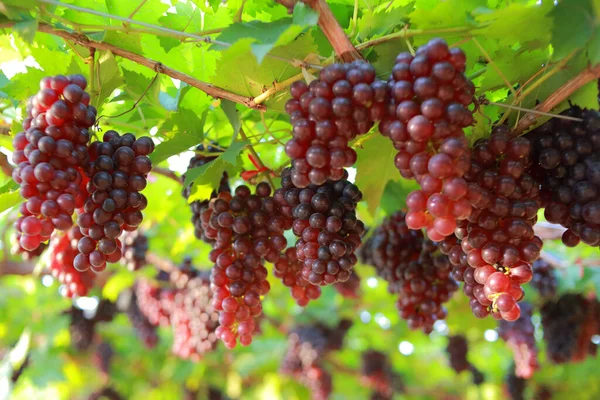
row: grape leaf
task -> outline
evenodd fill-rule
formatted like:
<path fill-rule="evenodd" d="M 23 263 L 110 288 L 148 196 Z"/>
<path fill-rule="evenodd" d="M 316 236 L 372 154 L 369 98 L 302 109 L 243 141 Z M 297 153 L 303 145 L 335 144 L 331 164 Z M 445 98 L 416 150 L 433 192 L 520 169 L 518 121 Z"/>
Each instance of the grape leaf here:
<path fill-rule="evenodd" d="M 159 98 L 160 88 L 159 79 L 147 78 L 141 74 L 123 68 L 122 71 L 125 84 L 125 88 L 124 93 L 127 93 L 128 97 L 136 102 L 141 97 L 144 92 L 146 92 L 140 104 L 146 102 L 156 106 L 160 103 Z M 153 87 L 150 87 L 151 83 Z"/>
<path fill-rule="evenodd" d="M 130 33 L 126 34 L 120 32 L 110 31 L 105 32 L 103 41 L 107 43 L 112 44 L 118 47 L 132 52 L 141 55 L 143 52 L 141 44 L 141 39 L 139 34 Z"/>
<path fill-rule="evenodd" d="M 600 64 L 600 27 L 598 27 L 589 43 L 587 48 L 589 60 L 592 65 Z"/>
<path fill-rule="evenodd" d="M 193 183 L 192 192 L 188 200 L 190 203 L 196 200 L 204 200 L 209 198 L 214 189 L 218 187 L 224 171 L 232 174 L 236 171 L 221 157 L 218 158 L 208 163 L 196 168 L 191 169 L 186 172 L 184 186 L 187 186 Z"/>
<path fill-rule="evenodd" d="M 376 133 L 373 137 L 363 143 L 363 148 L 357 148 L 356 150 L 358 157 L 355 166 L 357 170 L 356 179 L 356 184 L 361 190 L 363 194 L 363 198 L 367 203 L 369 210 L 373 216 L 380 202 L 382 194 L 388 181 L 393 179 L 397 179 L 399 174 L 394 164 L 394 159 L 396 152 L 390 140 Z"/>
<path fill-rule="evenodd" d="M 0 195 L 0 213 L 20 203 L 22 199 L 18 190 L 11 191 L 1 194 Z"/>
<path fill-rule="evenodd" d="M 93 98 L 93 104 L 97 106 L 111 95 L 115 89 L 119 87 L 123 82 L 123 76 L 113 54 L 109 51 L 104 51 L 99 57 L 97 65 L 98 72 L 97 73 L 99 82 L 97 86 L 98 95 Z"/>
<path fill-rule="evenodd" d="M 558 59 L 565 57 L 575 49 L 582 47 L 591 39 L 594 32 L 594 14 L 590 0 L 571 0 L 559 2 L 550 13 L 554 20 L 552 32 L 552 44 L 554 48 L 554 56 Z"/>
<path fill-rule="evenodd" d="M 241 152 L 246 146 L 250 144 L 250 142 L 246 140 L 241 141 L 233 141 L 229 146 L 226 151 L 221 154 L 221 158 L 233 166 L 239 165 L 239 160 L 238 158 Z"/>
<path fill-rule="evenodd" d="M 408 15 L 412 24 L 421 29 L 445 27 L 465 26 L 469 20 L 471 11 L 478 7 L 483 7 L 487 5 L 486 0 L 453 0 L 443 1 L 417 0 L 415 3 L 415 8 L 413 12 Z"/>
<path fill-rule="evenodd" d="M 377 11 L 373 10 L 366 10 L 358 21 L 358 33 L 357 37 L 361 42 L 367 38 L 386 34 L 396 27 L 407 22 L 406 16 L 407 12 L 413 8 L 410 6 L 406 6 L 401 8 L 385 9 Z"/>
<path fill-rule="evenodd" d="M 11 180 L 9 182 L 0 187 L 0 195 L 3 194 L 19 189 L 19 185 L 15 182 Z"/>
<path fill-rule="evenodd" d="M 233 128 L 233 139 L 237 138 L 241 125 L 241 121 L 239 113 L 236 107 L 236 103 L 228 100 L 223 99 L 221 102 L 221 107 L 225 113 L 230 123 Z"/>
<path fill-rule="evenodd" d="M 411 191 L 420 189 L 418 185 L 414 180 L 406 180 L 389 180 L 385 186 L 381 199 L 380 205 L 382 210 L 384 211 L 386 215 L 390 215 L 401 209 L 405 209 L 406 205 L 405 201 L 406 197 Z"/>
<path fill-rule="evenodd" d="M 319 16 L 318 13 L 309 6 L 301 2 L 297 2 L 294 7 L 292 19 L 292 23 L 296 25 L 305 26 L 313 26 L 317 24 Z"/>
<path fill-rule="evenodd" d="M 122 268 L 119 268 L 118 272 L 111 275 L 102 289 L 102 296 L 110 301 L 115 302 L 122 291 L 130 287 L 134 284 L 136 275 L 127 270 Z"/>
<path fill-rule="evenodd" d="M 169 5 L 159 0 L 144 0 L 142 6 L 139 8 L 141 1 L 105 0 L 107 8 L 110 14 L 128 18 L 137 8 L 134 18 L 137 21 L 142 21 L 150 23 L 154 23 L 158 22 L 158 17 L 164 14 L 169 9 Z M 115 23 L 122 24 L 122 22 L 114 20 Z"/>
<path fill-rule="evenodd" d="M 154 152 L 149 156 L 153 163 L 157 164 L 165 160 L 172 155 L 180 153 L 201 142 L 204 138 L 204 126 L 208 109 L 203 112 L 201 118 L 197 117 L 196 113 L 190 110 L 181 108 L 177 113 L 172 113 L 166 121 L 160 126 L 160 131 L 165 132 L 169 132 L 169 134 L 165 134 L 169 139 L 157 145 Z"/>
<path fill-rule="evenodd" d="M 27 43 L 32 43 L 36 33 L 38 27 L 38 23 L 36 19 L 31 19 L 20 22 L 14 24 L 14 31 L 20 35 Z"/>

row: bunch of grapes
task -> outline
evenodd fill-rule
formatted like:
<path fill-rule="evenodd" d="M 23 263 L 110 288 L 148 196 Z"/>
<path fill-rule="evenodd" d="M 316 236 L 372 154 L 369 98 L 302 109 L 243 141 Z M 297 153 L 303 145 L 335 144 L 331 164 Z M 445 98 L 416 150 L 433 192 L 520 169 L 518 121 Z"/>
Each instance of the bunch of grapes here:
<path fill-rule="evenodd" d="M 518 320 L 511 322 L 503 320 L 499 322 L 499 335 L 507 344 L 513 353 L 515 368 L 515 375 L 521 378 L 528 379 L 532 377 L 534 372 L 539 368 L 537 357 L 537 350 L 534 332 L 535 328 L 531 320 L 533 309 L 532 305 L 528 303 L 521 303 L 521 315 Z"/>
<path fill-rule="evenodd" d="M 403 177 L 416 179 L 422 189 L 412 192 L 407 198 L 408 211 L 406 222 L 411 229 L 426 229 L 430 240 L 439 241 L 453 233 L 457 220 L 464 220 L 470 215 L 471 207 L 468 197 L 469 187 L 463 176 L 470 166 L 470 151 L 463 129 L 473 123 L 472 113 L 467 107 L 473 102 L 474 86 L 464 75 L 466 58 L 462 50 L 455 48 L 450 49 L 443 39 L 434 39 L 419 48 L 414 56 L 407 52 L 400 53 L 397 57 L 388 82 L 389 102 L 386 116 L 379 125 L 380 132 L 391 139 L 398 152 L 394 162 Z"/>
<path fill-rule="evenodd" d="M 11 250 L 12 254 L 20 255 L 23 260 L 27 261 L 31 261 L 36 259 L 48 248 L 48 244 L 42 242 L 37 249 L 33 250 L 26 250 L 20 246 L 18 239 L 14 245 Z"/>
<path fill-rule="evenodd" d="M 88 400 L 123 400 L 123 397 L 113 388 L 108 386 L 100 389 L 96 391 L 89 395 Z"/>
<path fill-rule="evenodd" d="M 391 399 L 394 392 L 403 391 L 403 384 L 401 379 L 392 369 L 388 356 L 384 353 L 374 350 L 369 350 L 361 353 L 361 366 L 360 375 L 362 384 L 372 389 L 383 399 Z"/>
<path fill-rule="evenodd" d="M 308 85 L 301 81 L 294 82 L 290 88 L 292 98 L 285 104 L 286 112 L 290 115 L 293 128 L 293 138 L 286 143 L 285 152 L 292 160 L 291 180 L 296 187 L 304 188 L 310 185 L 323 185 L 329 180 L 343 180 L 344 167 L 351 167 L 356 161 L 356 152 L 349 146 L 349 142 L 357 136 L 368 132 L 376 120 L 380 120 L 386 111 L 387 89 L 385 82 L 376 79 L 375 69 L 369 64 L 363 61 L 356 61 L 348 64 L 332 64 L 321 70 L 319 79 L 313 81 Z"/>
<path fill-rule="evenodd" d="M 114 351 L 110 343 L 104 341 L 96 346 L 96 350 L 94 354 L 94 362 L 96 366 L 104 376 L 109 376 L 110 372 L 111 362 L 114 355 Z"/>
<path fill-rule="evenodd" d="M 321 296 L 321 287 L 310 284 L 302 275 L 303 263 L 297 259 L 295 248 L 287 248 L 277 261 L 273 265 L 273 274 L 276 278 L 280 279 L 285 286 L 290 288 L 290 291 L 297 304 L 302 307 L 306 306 L 310 300 L 315 300 Z"/>
<path fill-rule="evenodd" d="M 171 326 L 171 315 L 174 309 L 176 291 L 172 289 L 162 288 L 151 283 L 149 280 L 141 279 L 136 282 L 135 291 L 139 308 L 143 315 L 149 320 L 152 325 L 159 326 Z"/>
<path fill-rule="evenodd" d="M 65 286 L 64 295 L 70 298 L 74 296 L 85 296 L 94 283 L 95 274 L 90 271 L 85 271 L 81 272 L 74 268 L 74 260 L 78 253 L 77 245 L 79 240 L 83 237 L 77 226 L 72 226 L 65 235 L 56 236 L 50 241 L 49 250 L 49 266 L 52 276 Z"/>
<path fill-rule="evenodd" d="M 146 265 L 146 254 L 149 248 L 148 237 L 139 231 L 132 232 L 125 232 L 121 238 L 122 246 L 122 257 L 121 261 L 125 264 L 130 271 L 135 271 Z"/>
<path fill-rule="evenodd" d="M 262 314 L 262 306 L 261 297 L 267 294 L 270 289 L 267 279 L 267 270 L 263 265 L 265 261 L 274 262 L 278 260 L 281 252 L 288 244 L 282 233 L 291 226 L 291 220 L 283 216 L 279 205 L 271 196 L 271 188 L 266 182 L 260 182 L 256 188 L 256 194 L 252 194 L 248 186 L 239 186 L 235 191 L 234 196 L 227 192 L 223 192 L 209 202 L 209 206 L 202 215 L 202 225 L 207 237 L 216 240 L 209 257 L 214 264 L 211 276 L 211 287 L 213 291 L 213 305 L 219 313 L 219 326 L 216 333 L 229 349 L 235 347 L 238 337 L 241 344 L 245 346 L 250 345 L 256 326 L 255 319 Z"/>
<path fill-rule="evenodd" d="M 515 371 L 514 366 L 513 366 L 505 378 L 506 383 L 506 387 L 509 396 L 511 400 L 525 400 L 525 391 L 527 384 L 527 380 L 518 376 Z"/>
<path fill-rule="evenodd" d="M 583 110 L 575 105 L 561 114 L 584 119 L 582 122 L 554 118 L 527 134 L 532 141 L 534 150 L 534 162 L 541 181 L 545 204 L 545 217 L 550 222 L 560 224 L 568 229 L 563 234 L 562 241 L 566 246 L 574 247 L 581 241 L 592 246 L 600 246 L 600 112 L 595 110 Z"/>
<path fill-rule="evenodd" d="M 360 296 L 360 290 L 361 280 L 356 270 L 353 270 L 348 280 L 344 282 L 336 282 L 333 286 L 337 292 L 341 294 L 344 298 L 353 299 L 358 299 Z"/>
<path fill-rule="evenodd" d="M 72 305 L 71 308 L 63 313 L 70 316 L 69 330 L 71 346 L 78 351 L 82 352 L 90 348 L 94 340 L 95 333 L 96 321 L 92 318 L 87 318 L 84 311 Z"/>
<path fill-rule="evenodd" d="M 407 227 L 405 220 L 405 214 L 401 212 L 397 212 L 386 218 L 375 230 L 363 247 L 363 263 L 371 264 L 376 267 L 377 274 L 387 281 L 389 285 L 388 290 L 392 293 L 398 293 L 400 289 L 400 281 L 403 277 L 403 272 L 411 261 L 419 260 L 424 240 L 424 236 L 420 230 L 412 230 Z"/>
<path fill-rule="evenodd" d="M 346 180 L 348 174 L 344 171 L 340 181 L 329 181 L 319 186 L 313 184 L 301 189 L 293 185 L 293 172 L 286 168 L 281 175 L 282 188 L 276 191 L 274 198 L 282 207 L 282 213 L 293 219 L 292 232 L 299 238 L 296 243 L 296 256 L 303 264 L 302 277 L 314 285 L 326 285 L 348 280 L 354 265 L 358 262 L 355 252 L 362 244 L 361 237 L 365 231 L 364 224 L 357 218 L 355 208 L 362 198 L 362 194 L 358 187 Z"/>
<path fill-rule="evenodd" d="M 446 348 L 449 358 L 450 367 L 458 373 L 465 371 L 471 371 L 473 382 L 478 385 L 484 381 L 484 375 L 472 364 L 467 360 L 468 350 L 468 343 L 465 337 L 461 335 L 457 335 L 448 337 L 448 343 Z"/>
<path fill-rule="evenodd" d="M 153 165 L 147 156 L 154 150 L 154 142 L 148 137 L 135 138 L 133 134 L 127 133 L 122 136 L 111 130 L 104 133 L 103 140 L 92 143 L 89 148 L 90 162 L 86 167 L 86 174 L 90 179 L 86 188 L 89 196 L 83 206 L 83 211 L 78 215 L 77 224 L 84 236 L 78 243 L 79 253 L 75 259 L 75 268 L 81 271 L 91 270 L 95 272 L 105 270 L 107 262 L 113 263 L 119 261 L 122 255 L 122 246 L 118 238 L 123 232 L 136 230 L 143 220 L 142 210 L 147 207 L 147 198 L 140 192 L 147 186 L 147 177 Z"/>
<path fill-rule="evenodd" d="M 523 137 L 510 138 L 508 127 L 501 125 L 493 129 L 491 138 L 478 140 L 473 148 L 471 168 L 465 177 L 471 186 L 469 197 L 473 205 L 473 210 L 467 221 L 460 221 L 456 230 L 456 236 L 462 240 L 461 248 L 467 256 L 467 263 L 473 270 L 465 270 L 465 293 L 478 302 L 471 302 L 473 313 L 478 317 L 482 318 L 491 313 L 494 318 L 515 321 L 521 315 L 518 303 L 523 297 L 522 285 L 530 281 L 533 275 L 531 263 L 538 259 L 542 246 L 542 240 L 534 234 L 533 226 L 537 220 L 537 212 L 541 206 L 541 202 L 538 183 L 527 171 L 531 146 L 529 140 Z"/>
<path fill-rule="evenodd" d="M 12 174 L 13 178 L 20 186 L 20 194 L 26 200 L 20 207 L 21 216 L 15 223 L 19 245 L 23 250 L 34 251 L 44 242 L 48 240 L 54 229 L 67 230 L 72 226 L 72 215 L 77 207 L 81 207 L 85 200 L 86 194 L 81 185 L 83 178 L 82 168 L 88 160 L 88 152 L 86 146 L 90 138 L 89 128 L 95 123 L 96 109 L 89 105 L 90 97 L 84 90 L 87 84 L 86 79 L 80 75 L 44 77 L 40 82 L 40 91 L 29 99 L 27 107 L 27 116 L 23 123 L 24 132 L 17 133 L 13 140 L 14 153 L 11 160 L 17 165 Z"/>
<path fill-rule="evenodd" d="M 589 353 L 595 354 L 595 346 L 591 341 L 592 336 L 600 333 L 600 304 L 595 298 L 587 299 L 579 294 L 566 294 L 555 300 L 546 302 L 541 309 L 542 324 L 547 355 L 554 364 L 583 361 Z"/>
<path fill-rule="evenodd" d="M 204 354 L 215 348 L 217 339 L 216 330 L 219 325 L 219 316 L 212 304 L 212 293 L 210 287 L 210 280 L 208 274 L 199 273 L 188 281 L 184 288 L 175 292 L 174 304 L 171 319 L 174 335 L 174 340 L 172 348 L 174 354 L 181 358 L 199 361 Z"/>
<path fill-rule="evenodd" d="M 202 212 L 208 207 L 209 200 L 197 200 L 189 204 L 192 212 L 192 221 L 195 230 L 194 232 L 196 237 L 211 245 L 215 240 L 207 238 L 205 234 L 202 226 L 201 219 Z M 220 151 L 212 145 L 205 147 L 202 143 L 195 148 L 197 153 L 190 160 L 187 169 L 188 171 L 194 168 L 200 167 L 216 159 L 218 155 L 212 156 L 207 156 L 202 153 L 206 152 L 211 153 L 217 153 Z M 227 173 L 224 172 L 219 186 L 218 193 L 223 192 L 230 192 Z M 183 197 L 188 199 L 191 194 L 191 185 L 184 188 L 182 192 Z M 216 193 L 212 192 L 211 198 L 215 197 Z M 185 173 L 181 179 L 185 182 Z"/>
<path fill-rule="evenodd" d="M 312 400 L 327 400 L 332 392 L 332 375 L 323 367 L 324 355 L 331 351 L 338 350 L 342 347 L 344 337 L 351 324 L 349 320 L 341 320 L 337 327 L 331 328 L 321 324 L 297 327 L 288 335 L 288 348 L 280 369 L 283 374 L 291 377 L 309 388 Z"/>
<path fill-rule="evenodd" d="M 124 311 L 134 329 L 136 334 L 146 348 L 150 349 L 155 347 L 158 342 L 158 336 L 156 327 L 150 322 L 140 309 L 135 291 L 131 289 L 121 292 L 117 305 L 118 304 L 119 308 Z"/>
<path fill-rule="evenodd" d="M 552 297 L 556 295 L 558 283 L 553 266 L 546 261 L 540 258 L 533 263 L 533 277 L 530 285 L 537 290 L 540 296 L 545 297 Z"/>

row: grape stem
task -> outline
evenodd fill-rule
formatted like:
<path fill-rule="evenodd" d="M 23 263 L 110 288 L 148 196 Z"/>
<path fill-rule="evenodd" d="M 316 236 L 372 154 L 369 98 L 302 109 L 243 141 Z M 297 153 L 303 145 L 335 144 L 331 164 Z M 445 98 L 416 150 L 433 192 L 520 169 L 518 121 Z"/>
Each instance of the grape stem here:
<path fill-rule="evenodd" d="M 178 270 L 178 266 L 168 260 L 163 258 L 152 252 L 148 252 L 146 255 L 146 262 L 153 265 L 157 268 L 165 272 L 169 273 Z"/>
<path fill-rule="evenodd" d="M 519 120 L 517 125 L 513 132 L 514 136 L 523 132 L 534 124 L 539 117 L 539 113 L 535 113 L 532 111 L 548 112 L 557 106 L 583 86 L 592 81 L 600 78 L 600 64 L 595 66 L 586 68 L 576 76 L 564 84 L 557 90 L 549 96 L 546 100 L 535 107 L 535 109 L 527 113 Z"/>
<path fill-rule="evenodd" d="M 318 25 L 329 41 L 338 57 L 345 62 L 351 62 L 355 60 L 361 60 L 364 58 L 353 45 L 336 19 L 326 1 L 324 0 L 305 0 L 305 2 L 319 14 Z"/>
<path fill-rule="evenodd" d="M 539 115 L 568 120 L 580 122 L 584 120 L 580 118 L 556 114 L 552 113 L 529 109 L 513 105 L 499 103 L 493 102 L 487 100 L 479 101 L 479 104 L 484 105 L 492 105 L 500 107 L 507 108 L 512 110 L 523 111 Z"/>
<path fill-rule="evenodd" d="M 39 31 L 57 36 L 67 40 L 71 40 L 85 47 L 101 50 L 111 51 L 115 55 L 132 61 L 163 74 L 182 81 L 194 87 L 203 91 L 212 97 L 225 99 L 242 104 L 249 108 L 260 110 L 266 110 L 265 105 L 256 104 L 252 98 L 243 96 L 205 82 L 201 81 L 181 72 L 168 67 L 159 62 L 147 58 L 135 53 L 128 51 L 107 43 L 93 41 L 84 35 L 64 31 L 56 29 L 49 25 L 44 23 L 40 23 L 38 29 Z M 7 27 L 15 23 L 5 24 L 2 27 Z"/>
<path fill-rule="evenodd" d="M 243 128 L 240 127 L 239 132 L 240 136 L 245 140 L 249 142 L 248 147 L 248 149 L 252 156 L 255 158 L 256 162 L 261 169 L 266 169 L 265 165 L 260 158 L 258 154 L 255 150 L 253 146 L 248 139 L 243 129 Z M 267 170 L 264 174 L 269 184 L 274 191 L 276 188 L 272 179 L 270 175 L 271 170 Z"/>

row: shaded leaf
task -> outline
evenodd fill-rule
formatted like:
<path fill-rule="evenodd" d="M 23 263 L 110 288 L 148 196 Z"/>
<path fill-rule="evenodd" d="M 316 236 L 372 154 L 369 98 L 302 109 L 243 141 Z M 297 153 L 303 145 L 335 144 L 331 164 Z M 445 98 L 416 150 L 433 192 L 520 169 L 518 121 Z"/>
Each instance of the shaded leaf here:
<path fill-rule="evenodd" d="M 97 86 L 98 95 L 93 98 L 93 103 L 97 106 L 111 95 L 115 89 L 119 87 L 123 82 L 123 76 L 113 54 L 109 51 L 105 51 L 99 57 L 97 65 L 98 71 L 97 73 L 99 82 Z"/>
<path fill-rule="evenodd" d="M 235 103 L 231 101 L 223 99 L 221 102 L 221 107 L 225 113 L 230 123 L 233 128 L 233 138 L 235 139 L 239 132 L 241 125 L 241 121 L 240 116 Z"/>
<path fill-rule="evenodd" d="M 16 205 L 20 204 L 22 199 L 18 190 L 14 191 L 11 191 L 0 194 L 0 213 Z"/>
<path fill-rule="evenodd" d="M 162 124 L 160 129 L 169 139 L 156 146 L 155 151 L 149 156 L 153 163 L 157 164 L 171 156 L 180 153 L 201 142 L 204 138 L 204 124 L 206 119 L 207 111 L 204 111 L 200 119 L 193 111 L 181 108 L 179 112 L 171 114 L 169 118 Z"/>
<path fill-rule="evenodd" d="M 594 14 L 590 0 L 571 0 L 559 2 L 553 9 L 550 14 L 554 20 L 552 32 L 552 44 L 554 48 L 554 54 L 557 59 L 565 57 L 575 49 L 582 47 L 591 39 L 594 32 Z"/>

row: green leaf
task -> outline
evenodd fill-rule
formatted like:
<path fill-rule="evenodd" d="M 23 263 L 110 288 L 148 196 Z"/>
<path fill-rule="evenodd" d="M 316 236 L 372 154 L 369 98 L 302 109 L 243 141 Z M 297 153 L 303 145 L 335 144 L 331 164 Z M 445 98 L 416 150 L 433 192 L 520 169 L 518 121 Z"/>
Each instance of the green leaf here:
<path fill-rule="evenodd" d="M 233 128 L 233 139 L 237 138 L 241 125 L 241 121 L 239 113 L 236 107 L 236 103 L 232 102 L 233 101 L 223 99 L 221 102 L 221 107 L 225 113 L 230 123 Z"/>
<path fill-rule="evenodd" d="M 224 172 L 232 173 L 234 171 L 222 157 L 218 157 L 218 158 L 210 162 L 199 167 L 187 170 L 184 185 L 185 186 L 191 185 L 193 182 L 192 193 L 188 200 L 190 203 L 196 200 L 205 200 L 210 198 L 212 192 L 218 187 Z"/>
<path fill-rule="evenodd" d="M 172 113 L 168 119 L 161 126 L 160 131 L 164 132 L 168 132 L 167 136 L 171 138 L 156 146 L 155 151 L 149 156 L 154 164 L 158 164 L 173 155 L 178 154 L 201 142 L 204 138 L 204 126 L 208 110 L 203 111 L 200 119 L 193 110 L 181 109 L 176 113 Z"/>
<path fill-rule="evenodd" d="M 363 143 L 363 148 L 356 149 L 358 157 L 355 167 L 357 169 L 356 184 L 361 190 L 363 194 L 363 198 L 367 203 L 370 212 L 373 216 L 376 210 L 379 205 L 382 194 L 388 181 L 393 179 L 397 179 L 399 174 L 394 164 L 394 159 L 396 151 L 390 141 L 387 138 L 375 133 L 373 137 Z"/>
<path fill-rule="evenodd" d="M 109 51 L 105 51 L 100 56 L 98 60 L 98 75 L 99 83 L 97 86 L 98 95 L 93 98 L 93 103 L 97 106 L 111 95 L 115 89 L 119 87 L 123 82 L 123 76 L 113 54 Z"/>
<path fill-rule="evenodd" d="M 14 31 L 20 35 L 27 43 L 32 43 L 36 32 L 38 27 L 38 23 L 36 19 L 31 19 L 25 21 L 19 22 L 14 25 Z"/>
<path fill-rule="evenodd" d="M 112 44 L 118 47 L 132 52 L 141 55 L 143 54 L 140 35 L 138 34 L 129 33 L 125 34 L 120 32 L 110 31 L 106 31 L 103 41 L 107 43 Z"/>
<path fill-rule="evenodd" d="M 600 64 L 600 28 L 596 28 L 595 32 L 587 47 L 589 60 L 592 65 Z"/>
<path fill-rule="evenodd" d="M 36 0 L 4 0 L 0 2 L 0 14 L 3 14 L 10 18 L 15 19 L 21 17 L 24 13 L 24 9 L 31 9 L 35 8 L 36 4 Z"/>
<path fill-rule="evenodd" d="M 309 6 L 301 2 L 297 2 L 294 7 L 292 19 L 292 23 L 296 25 L 305 26 L 313 26 L 317 24 L 319 16 L 318 13 Z"/>
<path fill-rule="evenodd" d="M 160 83 L 159 79 L 149 78 L 139 73 L 122 68 L 125 85 L 125 93 L 127 93 L 130 99 L 137 101 L 146 91 L 146 93 L 141 103 L 146 102 L 155 105 L 159 104 Z M 153 87 L 150 87 L 151 83 Z"/>
<path fill-rule="evenodd" d="M 17 190 L 19 187 L 19 185 L 15 182 L 11 180 L 10 181 L 1 187 L 0 188 L 0 195 L 3 194 L 7 193 L 11 191 Z"/>
<path fill-rule="evenodd" d="M 20 203 L 22 199 L 18 190 L 12 191 L 0 194 L 0 213 Z"/>
<path fill-rule="evenodd" d="M 471 11 L 478 7 L 488 6 L 486 0 L 453 0 L 443 1 L 417 0 L 415 3 L 415 9 L 409 16 L 412 25 L 421 29 L 445 27 L 453 27 L 464 26 L 469 22 Z"/>
<path fill-rule="evenodd" d="M 246 146 L 250 144 L 250 142 L 246 140 L 241 141 L 233 141 L 229 146 L 226 151 L 222 153 L 220 157 L 225 161 L 234 166 L 239 165 L 239 161 L 238 156 L 239 158 L 240 153 Z"/>
<path fill-rule="evenodd" d="M 291 42 L 304 30 L 304 26 L 292 24 L 292 18 L 285 18 L 269 23 L 258 21 L 253 21 L 233 24 L 228 27 L 217 37 L 217 41 L 238 45 L 237 54 L 241 51 L 239 47 L 245 49 L 248 45 L 260 65 L 263 62 L 264 58 L 274 47 L 284 45 Z M 231 47 L 225 46 L 216 43 L 210 48 L 224 50 Z"/>
<path fill-rule="evenodd" d="M 135 274 L 128 271 L 126 269 L 120 268 L 118 272 L 110 276 L 110 277 L 102 289 L 102 296 L 106 298 L 111 301 L 116 302 L 119 295 L 122 291 L 130 287 L 134 284 L 135 280 Z"/>
<path fill-rule="evenodd" d="M 380 204 L 382 209 L 387 216 L 401 209 L 405 209 L 406 207 L 405 201 L 406 197 L 411 191 L 420 189 L 418 185 L 414 180 L 391 180 L 387 182 L 382 195 Z"/>
<path fill-rule="evenodd" d="M 554 20 L 552 32 L 552 44 L 554 48 L 554 54 L 556 59 L 562 58 L 568 55 L 575 49 L 583 47 L 592 37 L 594 30 L 594 14 L 590 0 L 570 0 L 559 2 L 553 9 L 550 14 Z"/>
<path fill-rule="evenodd" d="M 388 33 L 398 26 L 406 23 L 407 19 L 406 17 L 409 6 L 401 8 L 377 10 L 365 10 L 360 18 L 357 22 L 358 30 L 358 39 L 362 41 L 368 38 Z M 396 41 L 397 46 L 402 41 Z"/>

